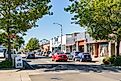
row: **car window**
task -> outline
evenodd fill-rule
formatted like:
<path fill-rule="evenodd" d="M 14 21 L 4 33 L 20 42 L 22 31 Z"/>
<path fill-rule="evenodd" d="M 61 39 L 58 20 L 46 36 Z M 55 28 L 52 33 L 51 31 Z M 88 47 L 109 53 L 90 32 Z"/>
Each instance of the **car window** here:
<path fill-rule="evenodd" d="M 89 53 L 82 53 L 84 54 L 88 54 L 89 56 Z"/>
<path fill-rule="evenodd" d="M 64 54 L 70 55 L 70 53 L 66 53 Z"/>
<path fill-rule="evenodd" d="M 75 52 L 75 56 L 79 56 L 77 55 L 81 52 Z"/>
<path fill-rule="evenodd" d="M 91 58 L 91 55 L 84 55 L 84 58 Z"/>
<path fill-rule="evenodd" d="M 56 54 L 64 54 L 64 52 L 59 52 Z"/>
<path fill-rule="evenodd" d="M 3 50 L 0 50 L 0 52 L 3 52 Z"/>

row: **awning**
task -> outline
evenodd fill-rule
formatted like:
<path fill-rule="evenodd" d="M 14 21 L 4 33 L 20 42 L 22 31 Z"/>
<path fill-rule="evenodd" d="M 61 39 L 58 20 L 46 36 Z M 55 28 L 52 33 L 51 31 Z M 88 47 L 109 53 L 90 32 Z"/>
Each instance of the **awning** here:
<path fill-rule="evenodd" d="M 72 44 L 66 44 L 66 46 L 72 46 L 76 44 L 74 43 Z"/>
<path fill-rule="evenodd" d="M 88 44 L 93 44 L 100 43 L 109 42 L 106 40 L 97 40 L 97 41 L 85 42 Z"/>

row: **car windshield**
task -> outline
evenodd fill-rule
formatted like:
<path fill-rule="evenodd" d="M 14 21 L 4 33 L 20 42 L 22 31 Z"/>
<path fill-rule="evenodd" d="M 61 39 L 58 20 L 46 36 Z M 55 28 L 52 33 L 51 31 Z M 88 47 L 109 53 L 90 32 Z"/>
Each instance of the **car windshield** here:
<path fill-rule="evenodd" d="M 70 53 L 66 53 L 64 54 L 70 55 Z"/>
<path fill-rule="evenodd" d="M 64 52 L 59 52 L 56 54 L 64 54 Z"/>
<path fill-rule="evenodd" d="M 75 52 L 76 57 L 80 52 Z"/>

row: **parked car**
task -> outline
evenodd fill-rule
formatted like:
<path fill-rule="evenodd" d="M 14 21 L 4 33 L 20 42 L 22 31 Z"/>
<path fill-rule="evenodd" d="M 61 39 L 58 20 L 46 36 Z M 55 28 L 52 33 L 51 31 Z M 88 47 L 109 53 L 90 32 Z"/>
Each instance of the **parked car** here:
<path fill-rule="evenodd" d="M 51 58 L 52 56 L 53 54 L 54 56 L 54 52 L 51 52 L 48 57 Z"/>
<path fill-rule="evenodd" d="M 10 53 L 11 53 L 11 58 L 14 59 L 14 57 L 18 56 L 17 51 L 14 49 L 12 49 Z M 5 57 L 8 58 L 8 50 L 6 48 L 5 53 Z"/>
<path fill-rule="evenodd" d="M 70 61 L 71 60 L 73 59 L 73 55 L 70 54 L 72 53 L 65 53 Z"/>
<path fill-rule="evenodd" d="M 47 52 L 43 52 L 42 56 L 44 56 L 48 57 L 49 54 Z"/>
<path fill-rule="evenodd" d="M 82 53 L 78 51 L 74 51 L 72 52 L 71 53 L 71 54 L 73 57 L 79 55 L 77 54 Z"/>
<path fill-rule="evenodd" d="M 39 52 L 34 53 L 37 55 L 41 55 L 41 53 Z"/>
<path fill-rule="evenodd" d="M 2 49 L 0 49 L 0 58 L 4 58 L 5 56 L 4 50 Z"/>
<path fill-rule="evenodd" d="M 58 52 L 53 55 L 52 56 L 52 61 L 67 61 L 68 59 L 67 55 L 63 52 Z"/>
<path fill-rule="evenodd" d="M 91 55 L 88 53 L 80 53 L 72 59 L 74 59 L 74 61 L 81 61 L 79 62 L 88 61 L 92 61 Z"/>
<path fill-rule="evenodd" d="M 28 54 L 26 58 L 27 59 L 35 59 L 35 53 L 33 52 L 28 52 Z"/>
<path fill-rule="evenodd" d="M 75 60 L 75 57 L 77 57 L 79 53 L 82 53 L 78 51 L 73 51 L 72 53 L 71 51 L 72 58 L 73 56 L 72 60 Z"/>

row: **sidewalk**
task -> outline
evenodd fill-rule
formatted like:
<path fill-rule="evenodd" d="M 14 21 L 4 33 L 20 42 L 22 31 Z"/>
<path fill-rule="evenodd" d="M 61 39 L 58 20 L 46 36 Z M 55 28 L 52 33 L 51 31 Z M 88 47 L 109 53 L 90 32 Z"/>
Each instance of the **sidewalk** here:
<path fill-rule="evenodd" d="M 0 73 L 0 81 L 31 81 L 30 77 L 29 79 L 29 75 L 26 71 L 20 72 L 22 71 L 18 72 L 20 71 L 17 72 L 17 70 L 5 70 L 7 71 L 1 70 Z"/>

